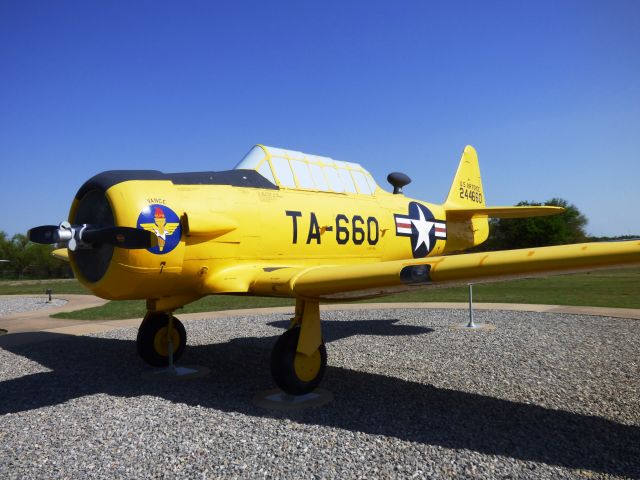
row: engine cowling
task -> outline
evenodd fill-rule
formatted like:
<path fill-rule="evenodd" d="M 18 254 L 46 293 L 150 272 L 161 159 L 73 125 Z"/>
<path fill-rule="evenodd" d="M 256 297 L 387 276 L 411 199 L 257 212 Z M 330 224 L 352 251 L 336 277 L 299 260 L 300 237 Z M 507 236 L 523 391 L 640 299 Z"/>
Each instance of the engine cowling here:
<path fill-rule="evenodd" d="M 147 179 L 161 172 L 146 172 L 145 179 L 137 179 L 141 172 L 113 171 L 102 173 L 87 181 L 78 191 L 69 214 L 69 223 L 73 225 L 80 224 L 126 227 L 149 231 L 154 241 L 151 247 L 136 249 L 120 248 L 114 244 L 104 243 L 87 248 L 80 248 L 69 252 L 71 265 L 77 278 L 94 293 L 104 298 L 115 299 L 157 298 L 175 294 L 186 287 L 179 281 L 184 257 L 183 222 L 184 214 L 179 194 L 172 182 L 161 178 Z"/>

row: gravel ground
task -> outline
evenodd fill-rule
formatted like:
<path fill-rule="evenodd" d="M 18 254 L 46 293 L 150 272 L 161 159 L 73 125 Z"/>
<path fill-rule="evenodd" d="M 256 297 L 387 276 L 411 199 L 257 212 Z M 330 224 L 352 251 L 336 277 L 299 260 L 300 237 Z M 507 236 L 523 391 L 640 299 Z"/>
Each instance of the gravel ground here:
<path fill-rule="evenodd" d="M 61 306 L 67 303 L 67 300 L 57 299 L 53 299 L 49 303 L 44 296 L 38 297 L 13 297 L 3 296 L 0 300 L 0 317 L 35 310 L 46 308 Z"/>
<path fill-rule="evenodd" d="M 324 332 L 330 361 L 322 387 L 334 393 L 334 401 L 321 407 L 291 412 L 268 411 L 251 404 L 255 393 L 272 388 L 269 371 L 269 354 L 276 337 L 287 324 L 285 315 L 241 316 L 232 318 L 186 322 L 189 347 L 181 363 L 208 366 L 212 374 L 195 380 L 158 382 L 143 379 L 149 370 L 135 354 L 136 329 L 122 329 L 94 336 L 70 337 L 0 351 L 0 478 L 259 478 L 613 478 L 640 478 L 640 321 L 611 318 L 518 312 L 476 312 L 476 320 L 497 325 L 494 331 L 459 331 L 449 326 L 466 322 L 466 312 L 435 310 L 381 310 L 324 313 Z"/>

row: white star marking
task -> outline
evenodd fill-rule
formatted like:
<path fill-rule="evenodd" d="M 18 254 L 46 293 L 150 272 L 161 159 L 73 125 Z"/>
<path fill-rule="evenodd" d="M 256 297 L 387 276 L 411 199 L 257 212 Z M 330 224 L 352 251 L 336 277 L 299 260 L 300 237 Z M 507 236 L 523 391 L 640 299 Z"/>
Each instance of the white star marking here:
<path fill-rule="evenodd" d="M 419 215 L 420 219 L 411 219 L 412 223 L 416 228 L 418 232 L 418 237 L 414 251 L 417 251 L 419 247 L 423 244 L 425 244 L 428 252 L 430 249 L 430 243 L 429 234 L 434 225 L 434 222 L 430 222 L 425 220 L 422 209 L 418 207 Z"/>

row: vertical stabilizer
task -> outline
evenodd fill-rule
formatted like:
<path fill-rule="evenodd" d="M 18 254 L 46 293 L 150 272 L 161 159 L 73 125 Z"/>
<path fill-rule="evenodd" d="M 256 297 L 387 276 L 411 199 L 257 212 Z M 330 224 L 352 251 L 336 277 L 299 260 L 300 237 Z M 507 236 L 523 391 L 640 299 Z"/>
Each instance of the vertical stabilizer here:
<path fill-rule="evenodd" d="M 463 250 L 483 243 L 488 237 L 489 229 L 487 216 L 470 214 L 462 215 L 457 215 L 454 210 L 462 208 L 468 209 L 485 207 L 485 198 L 476 150 L 468 144 L 464 150 L 456 173 L 447 198 L 443 206 L 445 210 L 447 218 L 448 237 L 445 252 L 451 252 Z"/>
<path fill-rule="evenodd" d="M 467 145 L 464 150 L 455 176 L 445 203 L 445 205 L 470 207 L 475 206 L 480 207 L 485 206 L 485 201 L 478 160 L 476 151 L 472 146 Z"/>

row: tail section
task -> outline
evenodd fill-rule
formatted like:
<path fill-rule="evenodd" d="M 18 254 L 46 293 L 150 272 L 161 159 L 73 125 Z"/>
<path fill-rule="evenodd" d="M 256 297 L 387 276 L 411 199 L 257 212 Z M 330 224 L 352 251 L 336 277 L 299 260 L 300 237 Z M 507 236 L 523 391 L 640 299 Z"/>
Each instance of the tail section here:
<path fill-rule="evenodd" d="M 445 252 L 460 251 L 483 243 L 489 235 L 488 218 L 520 218 L 553 215 L 561 213 L 565 210 L 561 207 L 545 206 L 528 206 L 516 207 L 512 206 L 500 207 L 486 207 L 485 198 L 476 150 L 468 144 L 464 150 L 448 196 L 443 206 L 446 212 L 447 224 L 447 241 Z"/>
<path fill-rule="evenodd" d="M 473 207 L 481 207 L 485 206 L 485 201 L 477 154 L 475 149 L 471 146 L 467 145 L 464 150 L 455 176 L 444 206 Z"/>
<path fill-rule="evenodd" d="M 483 243 L 488 238 L 489 230 L 487 215 L 455 215 L 453 211 L 462 209 L 468 211 L 485 208 L 485 197 L 481 179 L 480 170 L 476 150 L 468 144 L 464 150 L 456 173 L 444 206 L 447 219 L 447 240 L 445 252 L 460 251 Z"/>

